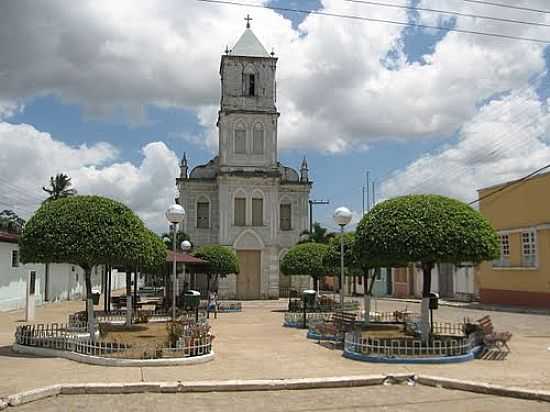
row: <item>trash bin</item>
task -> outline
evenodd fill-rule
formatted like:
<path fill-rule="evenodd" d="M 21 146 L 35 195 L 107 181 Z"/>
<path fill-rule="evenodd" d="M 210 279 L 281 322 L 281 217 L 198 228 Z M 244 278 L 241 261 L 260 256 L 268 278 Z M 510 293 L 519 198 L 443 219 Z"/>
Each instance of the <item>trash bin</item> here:
<path fill-rule="evenodd" d="M 94 292 L 90 295 L 92 296 L 92 301 L 94 305 L 98 305 L 100 301 L 100 293 L 98 292 Z"/>
<path fill-rule="evenodd" d="M 308 308 L 310 309 L 314 308 L 315 304 L 316 295 L 316 291 L 312 290 L 304 290 L 303 293 L 303 297 L 304 309 Z"/>
<path fill-rule="evenodd" d="M 429 296 L 429 309 L 432 310 L 437 310 L 438 308 L 439 295 L 436 293 L 431 292 Z"/>
<path fill-rule="evenodd" d="M 183 305 L 186 311 L 192 311 L 196 310 L 199 306 L 200 302 L 200 292 L 193 290 L 188 290 L 184 292 L 184 305 Z"/>

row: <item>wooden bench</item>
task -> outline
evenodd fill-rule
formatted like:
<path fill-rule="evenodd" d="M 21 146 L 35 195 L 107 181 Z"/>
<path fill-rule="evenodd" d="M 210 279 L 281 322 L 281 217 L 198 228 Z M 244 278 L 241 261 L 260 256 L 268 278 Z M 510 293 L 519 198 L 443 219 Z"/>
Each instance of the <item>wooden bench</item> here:
<path fill-rule="evenodd" d="M 512 333 L 507 331 L 505 332 L 496 332 L 492 323 L 492 321 L 489 315 L 487 315 L 478 320 L 478 321 L 483 333 L 483 343 L 486 345 L 487 349 L 492 348 L 498 349 L 500 351 L 504 347 L 506 348 L 507 352 L 511 351 L 507 343 L 512 337 Z"/>
<path fill-rule="evenodd" d="M 356 314 L 349 312 L 336 312 L 331 315 L 331 317 L 329 321 L 322 322 L 315 327 L 320 336 L 319 342 L 323 337 L 333 337 L 337 338 L 342 337 L 347 332 L 351 331 L 355 328 Z"/>

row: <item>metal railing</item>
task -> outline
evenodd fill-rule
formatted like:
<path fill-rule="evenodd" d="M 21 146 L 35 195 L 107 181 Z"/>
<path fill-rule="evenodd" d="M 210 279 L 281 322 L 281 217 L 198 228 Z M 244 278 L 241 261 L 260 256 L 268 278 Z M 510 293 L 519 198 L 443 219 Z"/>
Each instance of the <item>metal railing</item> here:
<path fill-rule="evenodd" d="M 68 330 L 64 324 L 52 324 L 24 325 L 16 327 L 15 338 L 16 344 L 21 345 L 67 351 L 92 356 L 131 359 L 148 359 L 201 356 L 211 353 L 213 336 L 209 333 L 203 333 L 204 329 L 199 330 L 199 336 L 194 336 L 197 331 L 192 328 L 185 329 L 183 336 L 179 338 L 175 347 L 157 344 L 129 344 L 118 342 L 109 342 L 99 341 L 95 342 L 90 339 L 80 339 L 73 333 Z"/>
<path fill-rule="evenodd" d="M 306 312 L 306 321 L 304 326 L 304 312 L 286 312 L 284 316 L 284 323 L 286 326 L 303 327 L 309 327 L 311 324 L 330 320 L 332 313 L 328 312 Z"/>
<path fill-rule="evenodd" d="M 363 337 L 355 333 L 347 333 L 345 336 L 345 351 L 368 355 L 383 356 L 417 357 L 440 356 L 458 356 L 466 354 L 470 352 L 472 348 L 470 339 L 458 337 L 450 339 L 434 339 L 427 341 L 423 341 L 418 339 L 394 338 L 386 338 L 382 339 Z"/>

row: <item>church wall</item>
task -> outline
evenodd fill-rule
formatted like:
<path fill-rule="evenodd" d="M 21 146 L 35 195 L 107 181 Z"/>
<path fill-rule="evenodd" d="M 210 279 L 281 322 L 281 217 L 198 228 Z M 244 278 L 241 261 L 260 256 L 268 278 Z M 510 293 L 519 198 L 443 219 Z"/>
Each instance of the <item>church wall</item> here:
<path fill-rule="evenodd" d="M 226 114 L 220 113 L 219 121 L 220 157 L 220 162 L 222 166 L 229 166 L 228 170 L 236 169 L 241 170 L 245 168 L 262 167 L 276 167 L 277 139 L 277 115 L 265 113 L 234 113 Z M 264 154 L 252 154 L 252 143 L 253 129 L 257 123 L 262 123 L 264 130 Z M 247 153 L 242 154 L 234 153 L 234 131 L 239 124 L 245 127 L 247 140 Z"/>
<path fill-rule="evenodd" d="M 218 242 L 219 220 L 219 213 L 218 190 L 216 182 L 205 182 L 189 180 L 181 185 L 180 194 L 180 201 L 186 212 L 186 218 L 182 229 L 190 236 L 192 244 L 196 247 L 206 244 L 214 244 Z M 197 228 L 197 202 L 206 200 L 210 201 L 210 227 L 207 229 Z"/>

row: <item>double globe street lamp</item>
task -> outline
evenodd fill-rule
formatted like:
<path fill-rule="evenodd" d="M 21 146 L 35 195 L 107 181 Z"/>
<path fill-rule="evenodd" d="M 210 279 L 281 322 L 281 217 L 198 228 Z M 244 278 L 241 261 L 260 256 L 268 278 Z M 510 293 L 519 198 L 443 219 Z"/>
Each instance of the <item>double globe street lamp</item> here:
<path fill-rule="evenodd" d="M 177 258 L 176 254 L 177 238 L 177 225 L 183 222 L 186 214 L 185 210 L 181 205 L 177 204 L 173 204 L 166 210 L 165 215 L 169 223 L 173 224 L 173 262 L 172 285 L 172 320 L 175 321 L 176 319 L 176 284 Z"/>
<path fill-rule="evenodd" d="M 334 211 L 333 215 L 333 219 L 337 225 L 339 225 L 341 230 L 340 243 L 340 266 L 341 266 L 339 282 L 340 286 L 340 303 L 343 311 L 344 299 L 344 286 L 343 282 L 344 278 L 344 227 L 349 224 L 352 218 L 352 212 L 348 208 L 344 207 L 339 207 Z"/>

